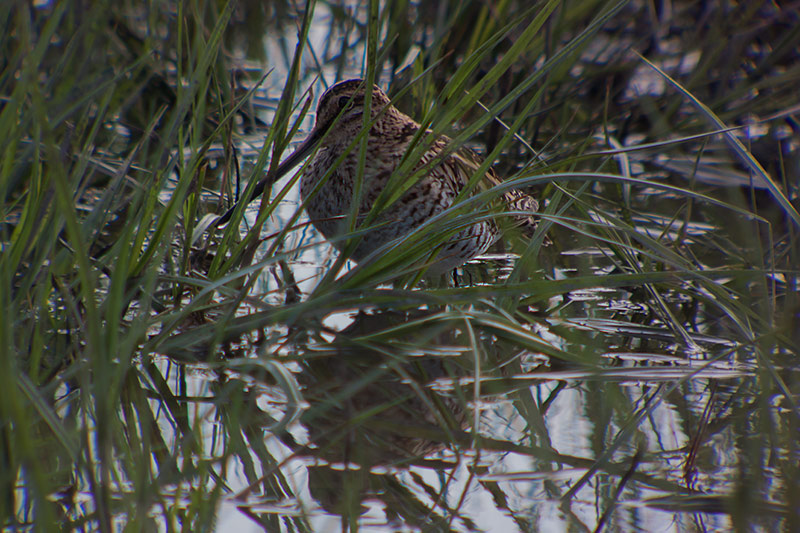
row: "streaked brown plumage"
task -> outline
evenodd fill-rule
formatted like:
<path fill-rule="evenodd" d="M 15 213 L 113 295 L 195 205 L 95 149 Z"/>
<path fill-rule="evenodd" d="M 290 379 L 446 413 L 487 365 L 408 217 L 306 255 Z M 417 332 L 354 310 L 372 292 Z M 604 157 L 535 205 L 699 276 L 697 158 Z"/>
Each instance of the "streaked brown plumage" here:
<path fill-rule="evenodd" d="M 313 225 L 340 250 L 345 244 L 339 237 L 346 233 L 346 221 L 354 194 L 359 155 L 358 145 L 350 146 L 362 130 L 365 92 L 365 83 L 360 78 L 337 83 L 328 89 L 320 99 L 314 128 L 305 142 L 278 167 L 273 178 L 268 177 L 262 182 L 273 181 L 318 148 L 301 179 L 301 193 Z M 451 206 L 480 165 L 480 160 L 471 152 L 463 148 L 441 158 L 451 140 L 442 135 L 427 149 L 414 170 L 430 165 L 430 169 L 396 201 L 382 208 L 350 257 L 359 263 L 386 244 L 406 235 Z M 368 133 L 359 216 L 363 218 L 370 210 L 402 161 L 421 125 L 394 107 L 384 92 L 373 85 L 370 106 L 373 124 Z M 493 221 L 484 219 L 459 231 L 429 257 L 431 273 L 444 273 L 485 252 L 499 236 L 499 230 Z M 535 199 L 518 191 L 511 190 L 501 196 L 507 210 L 531 213 L 514 217 L 514 224 L 532 229 L 537 225 L 533 214 L 539 207 Z M 501 182 L 490 169 L 475 190 L 485 190 Z M 319 183 L 349 147 L 349 152 L 324 183 Z M 266 183 L 260 183 L 253 197 L 261 193 Z M 232 209 L 219 222 L 226 221 Z"/>

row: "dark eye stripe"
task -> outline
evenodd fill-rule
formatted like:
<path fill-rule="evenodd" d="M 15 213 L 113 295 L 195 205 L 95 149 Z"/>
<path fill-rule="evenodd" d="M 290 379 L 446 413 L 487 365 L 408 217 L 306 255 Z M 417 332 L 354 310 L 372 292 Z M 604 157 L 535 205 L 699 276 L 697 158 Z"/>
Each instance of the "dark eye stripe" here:
<path fill-rule="evenodd" d="M 352 79 L 335 84 L 324 93 L 318 105 L 318 110 L 327 107 L 329 101 L 330 101 L 338 95 L 344 96 L 345 95 L 349 96 L 360 87 L 364 84 L 361 79 Z"/>
<path fill-rule="evenodd" d="M 340 109 L 344 107 L 349 104 L 352 106 L 363 106 L 364 102 L 364 95 L 358 94 L 354 96 L 348 95 L 339 97 L 338 102 Z"/>

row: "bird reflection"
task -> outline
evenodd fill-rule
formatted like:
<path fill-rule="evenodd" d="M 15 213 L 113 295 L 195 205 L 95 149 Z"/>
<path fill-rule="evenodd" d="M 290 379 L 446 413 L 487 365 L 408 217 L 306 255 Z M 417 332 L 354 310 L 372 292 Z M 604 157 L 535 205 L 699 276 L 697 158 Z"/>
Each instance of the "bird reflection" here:
<path fill-rule="evenodd" d="M 431 460 L 430 456 L 444 450 L 463 437 L 470 415 L 467 396 L 458 388 L 445 392 L 432 389 L 428 384 L 440 378 L 456 378 L 466 374 L 457 357 L 426 354 L 423 346 L 449 346 L 451 355 L 459 353 L 459 334 L 452 328 L 441 328 L 437 331 L 421 330 L 408 336 L 408 344 L 392 353 L 392 345 L 381 344 L 378 336 L 370 337 L 371 332 L 380 332 L 413 320 L 423 319 L 430 311 L 417 310 L 409 312 L 360 313 L 348 328 L 340 332 L 326 350 L 319 355 L 306 358 L 304 371 L 298 378 L 304 387 L 304 397 L 310 406 L 300 419 L 308 431 L 310 443 L 304 453 L 322 462 L 309 470 L 309 485 L 315 497 L 326 509 L 342 512 L 342 485 L 356 476 L 365 496 L 379 492 L 384 495 L 403 490 L 390 475 L 373 473 L 373 467 L 400 467 L 412 464 L 442 467 L 453 463 Z M 408 356 L 412 345 L 421 353 L 416 356 Z"/>

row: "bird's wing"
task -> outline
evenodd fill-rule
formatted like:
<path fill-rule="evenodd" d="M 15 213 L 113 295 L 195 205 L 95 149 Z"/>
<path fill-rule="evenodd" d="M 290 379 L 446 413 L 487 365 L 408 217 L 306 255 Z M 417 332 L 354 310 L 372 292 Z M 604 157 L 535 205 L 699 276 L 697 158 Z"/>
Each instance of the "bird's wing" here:
<path fill-rule="evenodd" d="M 502 193 L 501 200 L 504 210 L 519 212 L 512 217 L 515 226 L 519 227 L 531 232 L 535 229 L 539 219 L 535 215 L 539 208 L 537 200 L 530 195 L 516 189 L 510 189 Z M 463 147 L 447 158 L 460 168 L 460 173 L 464 178 L 464 185 L 473 174 L 478 170 L 482 162 L 476 154 L 467 148 Z M 478 190 L 488 190 L 503 183 L 501 179 L 490 166 L 478 184 Z"/>

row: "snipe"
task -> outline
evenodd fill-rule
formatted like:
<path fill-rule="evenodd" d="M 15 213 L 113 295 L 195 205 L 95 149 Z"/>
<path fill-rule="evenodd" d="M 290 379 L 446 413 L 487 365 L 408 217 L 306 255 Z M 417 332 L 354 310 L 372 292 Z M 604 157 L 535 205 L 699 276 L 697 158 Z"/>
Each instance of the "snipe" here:
<path fill-rule="evenodd" d="M 326 91 L 319 100 L 315 125 L 308 137 L 277 169 L 258 184 L 248 202 L 262 193 L 264 189 L 318 148 L 301 179 L 301 193 L 313 225 L 340 249 L 345 243 L 339 238 L 347 232 L 346 221 L 354 194 L 359 155 L 358 145 L 351 147 L 363 127 L 363 114 L 365 110 L 365 82 L 359 78 L 336 83 Z M 428 165 L 429 170 L 395 202 L 383 208 L 350 256 L 356 261 L 362 261 L 380 247 L 411 232 L 422 224 L 450 207 L 480 164 L 479 158 L 463 147 L 441 159 L 450 139 L 441 135 L 420 158 L 416 170 Z M 385 93 L 378 86 L 372 86 L 370 111 L 371 126 L 367 139 L 366 156 L 359 213 L 363 215 L 369 212 L 402 160 L 421 125 L 394 107 Z M 484 218 L 456 233 L 429 257 L 429 273 L 444 273 L 485 252 L 500 235 L 495 222 Z M 536 199 L 512 189 L 501 196 L 507 210 L 525 213 L 513 217 L 514 224 L 532 230 L 537 223 L 533 215 L 539 207 Z M 484 190 L 501 182 L 490 169 L 483 178 L 478 190 Z M 349 152 L 324 182 L 319 183 L 349 147 Z M 233 211 L 233 207 L 218 220 L 217 225 L 227 222 Z"/>

